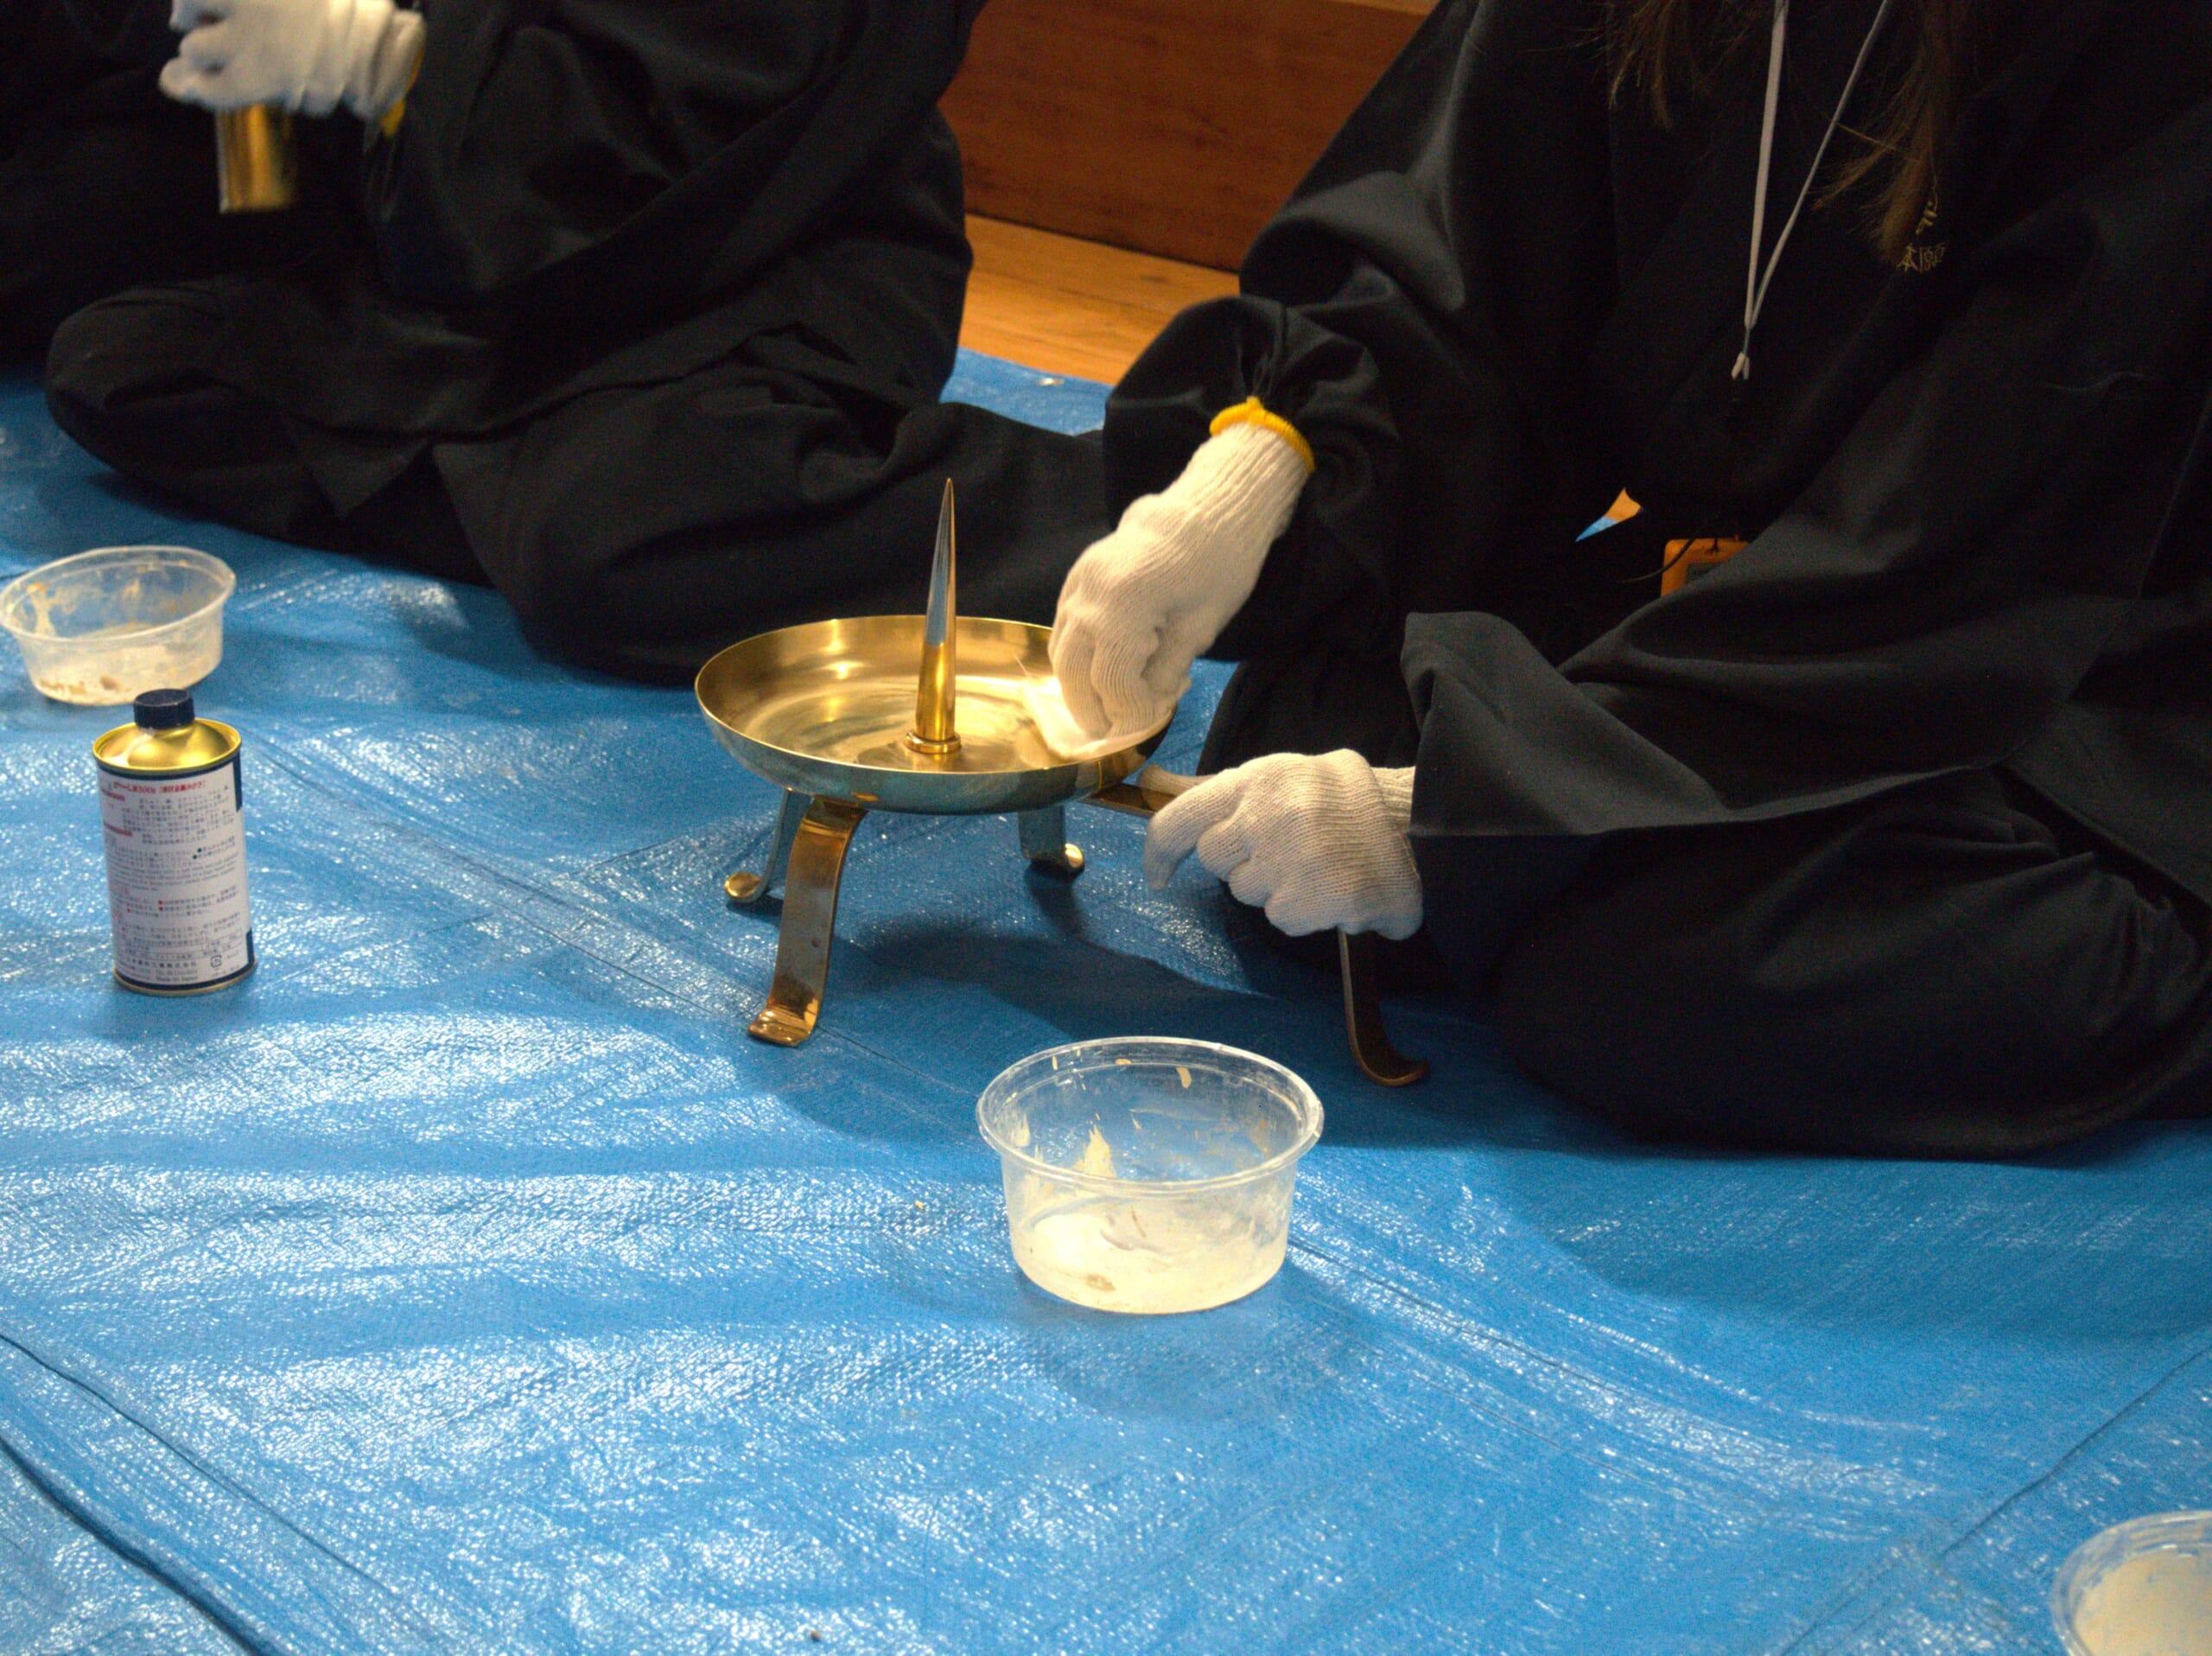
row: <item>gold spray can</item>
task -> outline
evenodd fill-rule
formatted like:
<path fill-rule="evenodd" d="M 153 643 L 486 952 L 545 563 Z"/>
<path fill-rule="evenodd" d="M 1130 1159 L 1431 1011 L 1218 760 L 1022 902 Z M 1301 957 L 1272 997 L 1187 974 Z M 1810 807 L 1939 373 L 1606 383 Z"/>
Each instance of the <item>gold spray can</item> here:
<path fill-rule="evenodd" d="M 276 105 L 258 105 L 215 114 L 220 210 L 225 213 L 276 210 L 292 207 L 296 199 L 296 161 L 290 113 Z"/>
<path fill-rule="evenodd" d="M 196 718 L 189 691 L 157 689 L 136 697 L 133 723 L 106 732 L 95 743 L 117 981 L 128 989 L 152 994 L 181 996 L 224 988 L 245 978 L 256 962 L 246 882 L 238 733 L 225 723 Z"/>

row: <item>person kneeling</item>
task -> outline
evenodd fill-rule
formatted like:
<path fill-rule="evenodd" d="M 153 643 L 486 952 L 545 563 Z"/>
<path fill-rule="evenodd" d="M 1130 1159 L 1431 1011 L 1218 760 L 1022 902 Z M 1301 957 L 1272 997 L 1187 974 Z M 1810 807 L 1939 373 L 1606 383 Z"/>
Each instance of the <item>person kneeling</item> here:
<path fill-rule="evenodd" d="M 969 262 L 957 145 L 934 105 L 957 67 L 979 0 L 849 0 L 800 7 L 673 6 L 618 0 L 429 4 L 419 15 L 381 0 L 175 0 L 181 40 L 160 82 L 170 97 L 219 111 L 272 103 L 298 114 L 302 198 L 287 259 L 124 290 L 73 315 L 54 334 L 46 385 L 54 418 L 93 455 L 251 531 L 497 584 L 540 639 L 583 663 L 645 678 L 680 678 L 733 639 L 791 621 L 919 607 L 944 477 L 962 486 L 963 596 L 977 612 L 1044 621 L 1070 562 L 1103 522 L 1096 446 L 937 400 L 953 366 Z"/>
<path fill-rule="evenodd" d="M 2139 1113 L 2202 1113 L 2212 1096 L 2212 10 L 2198 0 L 1839 3 L 1800 13 L 1762 0 L 1445 0 L 1246 259 L 1242 294 L 1179 316 L 1116 389 L 1104 435 L 1116 531 L 1084 552 L 1063 589 L 1053 653 L 1068 708 L 1096 736 L 1155 725 L 1205 649 L 1237 660 L 1201 767 L 1220 772 L 1158 816 L 1147 848 L 1155 882 L 1191 854 L 1286 931 L 1424 932 L 1530 1073 L 1641 1134 L 1831 1151 L 1977 1156 L 2032 1151 Z M 1584 533 L 1623 485 L 1643 509 L 1624 524 Z"/>

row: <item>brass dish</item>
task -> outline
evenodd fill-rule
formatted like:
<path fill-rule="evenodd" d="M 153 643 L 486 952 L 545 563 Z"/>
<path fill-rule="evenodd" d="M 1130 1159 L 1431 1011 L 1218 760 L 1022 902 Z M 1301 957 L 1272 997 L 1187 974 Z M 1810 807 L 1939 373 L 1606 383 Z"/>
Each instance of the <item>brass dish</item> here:
<path fill-rule="evenodd" d="M 1044 809 L 1093 793 L 1135 772 L 1144 761 L 1140 747 L 1102 759 L 1071 761 L 1051 749 L 1030 714 L 1023 686 L 1052 681 L 1048 629 L 1013 621 L 959 616 L 957 625 L 957 708 L 954 746 L 934 753 L 909 740 L 915 723 L 917 669 L 925 648 L 925 616 L 890 615 L 803 624 L 746 640 L 715 656 L 699 673 L 696 686 L 702 710 L 721 743 L 748 769 L 787 790 L 879 810 L 923 814 L 981 814 Z"/>

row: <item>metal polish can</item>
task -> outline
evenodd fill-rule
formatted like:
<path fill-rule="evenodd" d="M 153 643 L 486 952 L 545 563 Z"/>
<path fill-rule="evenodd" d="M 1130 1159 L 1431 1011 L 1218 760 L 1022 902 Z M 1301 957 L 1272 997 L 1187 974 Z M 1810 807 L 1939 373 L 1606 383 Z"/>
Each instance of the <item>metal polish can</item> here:
<path fill-rule="evenodd" d="M 218 990 L 242 980 L 255 966 L 243 826 L 239 735 L 226 723 L 197 718 L 189 691 L 156 689 L 135 698 L 133 723 L 111 730 L 92 744 L 98 769 L 116 979 L 127 989 L 151 994 L 183 995 Z"/>

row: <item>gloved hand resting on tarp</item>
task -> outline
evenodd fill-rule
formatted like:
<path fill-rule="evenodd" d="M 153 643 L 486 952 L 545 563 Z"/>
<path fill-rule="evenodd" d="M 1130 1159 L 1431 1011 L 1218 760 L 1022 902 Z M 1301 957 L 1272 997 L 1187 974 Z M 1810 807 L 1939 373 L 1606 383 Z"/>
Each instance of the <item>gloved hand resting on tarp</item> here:
<path fill-rule="evenodd" d="M 159 83 L 168 97 L 216 111 L 271 103 L 314 118 L 329 115 L 341 105 L 365 123 L 377 123 L 398 104 L 410 86 L 422 57 L 424 28 L 419 14 L 397 9 L 391 0 L 174 0 L 171 26 L 184 35 L 177 57 L 164 67 Z"/>
<path fill-rule="evenodd" d="M 1217 638 L 1252 593 L 1268 551 L 1287 527 L 1313 462 L 1302 437 L 1255 402 L 1225 411 L 1179 476 L 1166 490 L 1132 501 L 1115 532 L 1091 545 L 1075 564 L 1064 583 L 1054 626 L 1051 655 L 1068 710 L 1089 737 L 1135 739 L 1160 727 L 1188 687 L 1192 663 Z"/>
<path fill-rule="evenodd" d="M 1322 755 L 1269 755 L 1208 779 L 1162 809 L 1150 824 L 1145 854 L 1147 881 L 1155 890 L 1162 888 L 1192 852 L 1243 902 L 1262 907 L 1270 922 L 1293 937 L 1332 928 L 1404 939 L 1420 929 L 1423 896 L 1409 842 L 1414 770 L 1376 768 L 1356 752 L 1340 750 Z"/>

